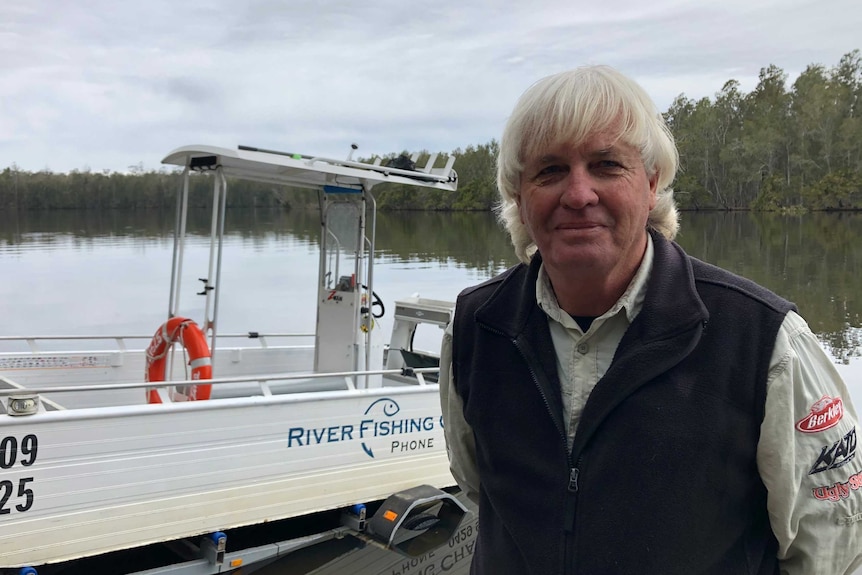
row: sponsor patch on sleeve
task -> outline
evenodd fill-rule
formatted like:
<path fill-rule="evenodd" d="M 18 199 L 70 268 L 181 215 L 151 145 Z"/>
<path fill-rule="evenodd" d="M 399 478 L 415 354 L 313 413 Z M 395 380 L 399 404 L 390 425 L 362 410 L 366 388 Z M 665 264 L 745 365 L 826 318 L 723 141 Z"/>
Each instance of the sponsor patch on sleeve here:
<path fill-rule="evenodd" d="M 830 445 L 823 446 L 815 462 L 808 473 L 810 475 L 842 467 L 854 459 L 857 440 L 856 437 L 856 429 L 854 426 L 848 433 Z"/>
<path fill-rule="evenodd" d="M 832 397 L 825 395 L 811 406 L 809 413 L 796 422 L 795 428 L 799 431 L 805 433 L 817 433 L 833 427 L 842 419 L 844 412 L 843 400 L 839 397 Z"/>
<path fill-rule="evenodd" d="M 862 488 L 862 472 L 849 476 L 845 482 L 838 481 L 831 485 L 823 486 L 819 486 L 812 489 L 812 493 L 815 498 L 822 501 L 836 502 L 848 498 L 854 492 Z"/>

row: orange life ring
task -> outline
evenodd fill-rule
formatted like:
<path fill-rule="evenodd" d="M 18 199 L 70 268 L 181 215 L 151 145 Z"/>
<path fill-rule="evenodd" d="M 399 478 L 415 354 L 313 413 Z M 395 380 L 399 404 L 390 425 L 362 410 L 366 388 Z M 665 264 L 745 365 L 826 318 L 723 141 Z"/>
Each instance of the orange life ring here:
<path fill-rule="evenodd" d="M 212 378 L 211 355 L 204 334 L 193 320 L 181 317 L 172 317 L 156 331 L 150 344 L 146 351 L 146 382 L 165 382 L 167 353 L 172 343 L 179 342 L 188 352 L 192 380 L 206 380 Z M 210 398 L 212 384 L 195 384 L 171 389 L 172 400 L 179 401 L 205 400 Z M 162 403 L 156 389 L 147 389 L 148 403 Z"/>

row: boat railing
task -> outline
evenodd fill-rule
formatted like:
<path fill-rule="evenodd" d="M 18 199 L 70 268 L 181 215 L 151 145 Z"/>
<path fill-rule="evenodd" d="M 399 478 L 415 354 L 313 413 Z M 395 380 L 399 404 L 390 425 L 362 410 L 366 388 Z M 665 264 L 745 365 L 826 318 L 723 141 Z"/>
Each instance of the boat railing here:
<path fill-rule="evenodd" d="M 235 384 L 254 384 L 257 389 L 256 395 L 266 398 L 301 391 L 310 391 L 306 388 L 310 382 L 318 381 L 326 386 L 315 391 L 331 391 L 356 392 L 364 389 L 361 382 L 372 376 L 400 377 L 404 381 L 414 381 L 414 385 L 406 385 L 401 387 L 418 389 L 430 387 L 436 381 L 427 381 L 425 375 L 440 372 L 438 367 L 316 373 L 282 373 L 248 376 L 224 377 L 204 380 L 215 388 Z M 173 402 L 167 388 L 200 385 L 203 380 L 175 380 L 163 382 L 146 382 L 91 384 L 68 386 L 41 386 L 25 387 L 6 376 L 0 375 L 0 403 L 7 414 L 30 415 L 37 412 L 40 403 L 48 410 L 66 410 L 62 405 L 42 396 L 71 393 L 75 394 L 144 389 L 156 389 L 163 404 L 190 402 Z M 27 413 L 16 413 L 15 403 L 19 405 L 35 405 L 37 410 Z M 392 387 L 379 387 L 391 391 Z M 242 396 L 253 395 L 246 393 Z"/>
<path fill-rule="evenodd" d="M 94 335 L 39 335 L 17 336 L 0 336 L 0 345 L 19 342 L 26 344 L 29 351 L 35 354 L 49 351 L 40 348 L 39 342 L 73 342 L 78 341 L 113 342 L 116 351 L 143 350 L 153 338 L 152 334 L 148 335 L 108 335 L 104 334 Z M 244 333 L 236 333 L 220 334 L 219 338 L 223 340 L 254 340 L 260 348 L 265 349 L 269 348 L 272 340 L 303 339 L 312 339 L 315 333 L 276 333 L 246 332 Z M 126 342 L 142 342 L 141 346 L 129 347 Z M 20 351 L 12 350 L 0 350 L 0 354 L 5 353 L 20 353 Z M 49 350 L 54 353 L 62 350 Z"/>

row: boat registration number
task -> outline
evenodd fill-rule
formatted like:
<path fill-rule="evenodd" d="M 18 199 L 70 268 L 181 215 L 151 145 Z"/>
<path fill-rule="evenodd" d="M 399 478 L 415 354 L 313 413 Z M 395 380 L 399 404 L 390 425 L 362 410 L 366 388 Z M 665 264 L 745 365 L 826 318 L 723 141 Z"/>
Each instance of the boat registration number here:
<path fill-rule="evenodd" d="M 35 463 L 38 453 L 38 439 L 36 435 L 30 433 L 19 440 L 16 436 L 3 437 L 0 441 L 0 469 L 11 469 L 18 466 L 27 468 Z M 34 504 L 34 494 L 31 484 L 35 478 L 31 477 L 21 477 L 16 481 L 5 479 L 0 481 L 0 515 L 10 514 L 14 511 L 19 512 L 27 512 Z"/>

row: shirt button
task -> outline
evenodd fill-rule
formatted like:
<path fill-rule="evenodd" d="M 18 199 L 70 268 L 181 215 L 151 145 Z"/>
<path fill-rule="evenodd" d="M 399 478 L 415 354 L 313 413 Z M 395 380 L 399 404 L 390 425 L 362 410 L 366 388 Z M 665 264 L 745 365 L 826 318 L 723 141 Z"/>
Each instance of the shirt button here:
<path fill-rule="evenodd" d="M 582 343 L 577 346 L 577 351 L 581 354 L 586 354 L 589 350 L 589 345 L 585 343 Z"/>

